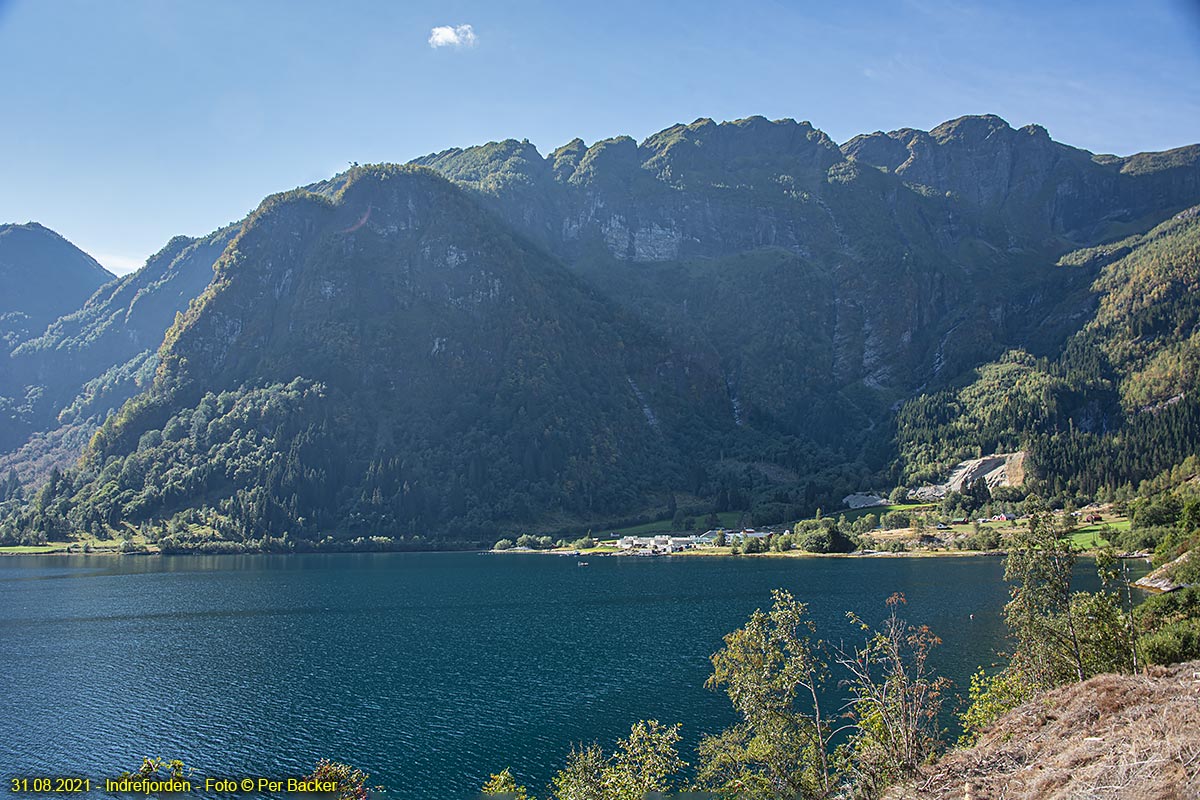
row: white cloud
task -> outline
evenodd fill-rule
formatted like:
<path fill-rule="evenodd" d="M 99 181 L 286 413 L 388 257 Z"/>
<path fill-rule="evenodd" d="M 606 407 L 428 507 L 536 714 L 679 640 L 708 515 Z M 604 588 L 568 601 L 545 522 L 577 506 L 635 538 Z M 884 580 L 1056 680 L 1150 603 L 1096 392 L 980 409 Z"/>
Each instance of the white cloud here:
<path fill-rule="evenodd" d="M 454 26 L 440 26 L 432 28 L 428 41 L 431 48 L 450 47 L 460 48 L 465 47 L 474 47 L 478 40 L 471 25 L 465 24 Z"/>

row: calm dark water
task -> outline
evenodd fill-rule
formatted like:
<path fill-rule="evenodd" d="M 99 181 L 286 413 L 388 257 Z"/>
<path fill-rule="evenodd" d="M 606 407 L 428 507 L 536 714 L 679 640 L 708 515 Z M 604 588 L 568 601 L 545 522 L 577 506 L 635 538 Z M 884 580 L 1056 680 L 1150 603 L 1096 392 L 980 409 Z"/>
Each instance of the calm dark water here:
<path fill-rule="evenodd" d="M 844 559 L 593 558 L 581 569 L 575 559 L 534 555 L 376 554 L 369 555 L 122 558 L 28 557 L 0 559 L 0 771 L 3 775 L 76 773 L 101 778 L 138 765 L 143 755 L 178 756 L 207 775 L 303 774 L 322 756 L 349 761 L 369 771 L 394 797 L 433 800 L 470 797 L 490 772 L 511 765 L 517 776 L 541 791 L 573 742 L 597 740 L 609 746 L 642 717 L 683 723 L 687 746 L 733 721 L 726 698 L 703 688 L 710 653 L 757 607 L 770 607 L 770 589 L 783 586 L 808 603 L 824 638 L 853 636 L 843 617 L 848 609 L 877 621 L 891 592 L 906 593 L 908 619 L 929 624 L 945 640 L 937 664 L 962 688 L 972 670 L 1004 645 L 999 611 L 1006 599 L 1000 558 Z"/>

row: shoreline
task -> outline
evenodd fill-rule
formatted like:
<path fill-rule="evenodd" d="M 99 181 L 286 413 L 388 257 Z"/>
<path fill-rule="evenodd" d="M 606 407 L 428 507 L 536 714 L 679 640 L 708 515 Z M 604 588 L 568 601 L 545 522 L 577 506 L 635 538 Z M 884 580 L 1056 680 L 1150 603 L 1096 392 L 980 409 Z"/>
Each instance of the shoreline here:
<path fill-rule="evenodd" d="M 712 552 L 701 550 L 687 550 L 674 553 L 640 554 L 621 552 L 610 552 L 542 550 L 510 548 L 503 550 L 483 550 L 480 554 L 510 555 L 508 554 L 571 557 L 584 559 L 593 557 L 599 558 L 646 559 L 671 558 L 744 558 L 750 559 L 765 558 L 789 559 L 829 558 L 842 559 L 881 558 L 946 558 L 969 557 L 1005 557 L 1008 551 L 999 549 L 982 551 L 964 550 L 857 551 L 846 553 L 813 553 L 805 551 L 770 552 L 748 554 L 744 553 Z M 1146 559 L 1150 554 L 1138 553 L 1117 553 L 1117 559 Z M 1093 556 L 1099 551 L 1092 549 L 1076 551 L 1079 556 Z"/>
<path fill-rule="evenodd" d="M 726 548 L 707 548 L 684 550 L 672 553 L 638 553 L 607 548 L 581 551 L 577 550 L 514 548 L 500 550 L 481 548 L 407 550 L 367 549 L 222 552 L 204 552 L 197 550 L 163 553 L 158 548 L 124 552 L 116 548 L 99 548 L 86 552 L 68 549 L 69 545 L 58 543 L 54 545 L 0 547 L 0 558 L 77 556 L 110 558 L 117 557 L 142 557 L 247 556 L 340 555 L 398 553 L 474 553 L 480 555 L 526 555 L 553 556 L 584 559 L 591 558 L 651 559 L 664 558 L 810 559 L 815 558 L 853 559 L 872 558 L 917 558 L 1002 557 L 1008 555 L 1006 550 L 917 549 L 900 551 L 871 550 L 842 553 L 814 553 L 801 550 L 755 553 L 732 553 Z M 1117 553 L 1117 559 L 1145 559 L 1151 556 L 1147 553 Z M 1099 550 L 1089 548 L 1078 550 L 1077 555 L 1094 556 Z M 39 547 L 54 548 L 44 550 Z"/>
<path fill-rule="evenodd" d="M 611 558 L 634 559 L 665 558 L 770 558 L 793 559 L 826 558 L 886 558 L 992 556 L 1004 556 L 1006 551 L 976 551 L 936 550 L 891 552 L 887 551 L 865 551 L 845 553 L 814 553 L 799 551 L 738 554 L 722 552 L 685 551 L 650 555 L 618 552 L 579 552 L 552 550 L 512 549 L 503 550 L 483 549 L 439 550 L 384 550 L 296 551 L 285 552 L 259 551 L 236 553 L 210 553 L 191 551 L 166 553 L 156 550 L 129 552 L 107 549 L 84 552 L 57 548 L 52 550 L 15 552 L 0 547 L 0 557 L 16 558 L 32 556 L 41 557 L 49 556 L 58 557 L 76 556 L 109 558 L 127 557 L 263 556 L 384 554 L 393 553 L 475 553 L 481 555 L 529 555 L 586 558 Z"/>

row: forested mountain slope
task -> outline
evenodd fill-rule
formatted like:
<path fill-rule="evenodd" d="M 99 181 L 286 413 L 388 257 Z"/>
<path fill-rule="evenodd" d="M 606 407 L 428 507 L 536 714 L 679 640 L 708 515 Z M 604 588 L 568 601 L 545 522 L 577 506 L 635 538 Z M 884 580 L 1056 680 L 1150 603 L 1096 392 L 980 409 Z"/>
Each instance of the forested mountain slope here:
<path fill-rule="evenodd" d="M 1037 125 L 1015 130 L 996 116 L 953 119 L 929 132 L 908 130 L 859 136 L 840 147 L 806 123 L 758 118 L 718 124 L 706 119 L 668 129 L 638 144 L 625 137 L 586 145 L 578 139 L 542 159 L 528 142 L 506 141 L 420 158 L 471 190 L 513 224 L 558 253 L 577 272 L 684 349 L 708 355 L 719 368 L 742 422 L 773 436 L 771 459 L 799 473 L 802 492 L 784 492 L 789 503 L 829 501 L 857 475 L 888 473 L 887 480 L 920 482 L 967 455 L 1030 442 L 1030 427 L 1001 401 L 1007 392 L 980 391 L 997 424 L 966 437 L 939 440 L 937 457 L 920 454 L 888 422 L 892 410 L 912 397 L 936 396 L 1008 352 L 1054 359 L 1096 313 L 1104 290 L 1093 286 L 1099 268 L 1066 269 L 1072 259 L 1095 259 L 1088 248 L 1109 241 L 1129 249 L 1144 230 L 1200 200 L 1200 146 L 1122 158 L 1096 155 L 1055 142 Z M 1133 473 L 1124 470 L 1106 481 L 1129 481 Z M 1124 421 L 1123 413 L 1108 420 L 1115 430 Z"/>
<path fill-rule="evenodd" d="M 163 519 L 182 512 L 210 523 L 208 534 L 240 539 L 260 531 L 304 541 L 324 534 L 417 536 L 437 532 L 474 542 L 494 535 L 498 525 L 558 512 L 578 516 L 637 506 L 646 492 L 682 483 L 689 458 L 712 457 L 711 436 L 728 426 L 717 379 L 624 316 L 540 250 L 514 236 L 456 187 L 429 171 L 408 166 L 357 169 L 333 199 L 302 191 L 267 199 L 222 255 L 213 284 L 167 334 L 154 383 L 103 426 L 85 453 L 83 467 L 55 487 L 62 501 L 43 508 L 43 524 L 92 526 Z"/>
<path fill-rule="evenodd" d="M 1200 216 L 1195 207 L 1148 231 L 1107 245 L 1075 251 L 1062 257 L 1054 269 L 1088 276 L 1092 310 L 1056 356 L 1040 358 L 1017 348 L 965 375 L 956 385 L 910 399 L 896 416 L 902 480 L 911 484 L 930 479 L 960 459 L 998 450 L 1030 449 L 1033 471 L 1049 491 L 1092 494 L 1101 489 L 1148 479 L 1200 450 L 1200 398 L 1194 393 L 1200 371 Z"/>

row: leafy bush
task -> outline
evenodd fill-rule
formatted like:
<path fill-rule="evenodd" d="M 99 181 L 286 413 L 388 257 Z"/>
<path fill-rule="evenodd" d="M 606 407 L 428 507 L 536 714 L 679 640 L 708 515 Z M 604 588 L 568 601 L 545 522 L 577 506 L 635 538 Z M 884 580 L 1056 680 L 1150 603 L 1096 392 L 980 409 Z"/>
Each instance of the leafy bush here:
<path fill-rule="evenodd" d="M 1147 662 L 1152 664 L 1167 665 L 1200 658 L 1200 619 L 1186 619 L 1171 623 L 1142 638 L 1139 643 L 1143 656 Z"/>
<path fill-rule="evenodd" d="M 1174 592 L 1153 595 L 1138 606 L 1134 612 L 1135 623 L 1140 632 L 1147 634 L 1171 624 L 1189 619 L 1200 619 L 1200 587 L 1187 587 Z"/>
<path fill-rule="evenodd" d="M 1031 696 L 1028 680 L 1016 670 L 1006 669 L 990 676 L 981 667 L 971 678 L 968 693 L 969 706 L 958 716 L 964 730 L 959 742 L 960 746 L 968 746 L 974 742 L 982 731 L 1001 716 L 1022 703 Z"/>
<path fill-rule="evenodd" d="M 842 533 L 835 527 L 821 529 L 807 534 L 801 541 L 801 547 L 805 550 L 812 553 L 845 553 L 852 552 L 856 547 L 855 543 Z"/>

